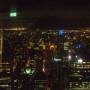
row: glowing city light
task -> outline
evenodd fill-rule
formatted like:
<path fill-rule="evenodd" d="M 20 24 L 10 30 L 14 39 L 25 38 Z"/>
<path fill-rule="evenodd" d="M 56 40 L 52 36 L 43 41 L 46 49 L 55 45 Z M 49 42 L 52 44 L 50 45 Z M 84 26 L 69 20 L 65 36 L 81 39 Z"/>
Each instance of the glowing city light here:
<path fill-rule="evenodd" d="M 11 12 L 10 15 L 10 17 L 16 17 L 17 15 L 17 13 L 15 12 Z"/>
<path fill-rule="evenodd" d="M 70 54 L 68 57 L 68 60 L 71 60 L 72 56 Z"/>
<path fill-rule="evenodd" d="M 50 45 L 50 48 L 51 50 L 55 48 L 55 46 L 54 45 Z"/>
<path fill-rule="evenodd" d="M 24 73 L 30 75 L 32 75 L 35 71 L 36 70 L 32 70 L 29 68 L 27 68 Z"/>
<path fill-rule="evenodd" d="M 61 30 L 59 30 L 59 34 L 60 36 L 64 36 L 65 33 L 63 29 Z"/>
<path fill-rule="evenodd" d="M 54 58 L 55 63 L 56 62 L 60 61 L 62 60 L 58 58 Z"/>
<path fill-rule="evenodd" d="M 45 68 L 43 66 L 42 71 L 45 72 Z"/>
<path fill-rule="evenodd" d="M 83 63 L 83 60 L 82 59 L 78 59 L 78 63 L 81 64 Z"/>
<path fill-rule="evenodd" d="M 9 15 L 11 17 L 16 17 L 17 16 L 17 12 L 16 8 L 12 8 Z"/>
<path fill-rule="evenodd" d="M 77 54 L 75 57 L 78 58 Z"/>
<path fill-rule="evenodd" d="M 50 48 L 54 48 L 54 45 L 51 45 Z"/>
<path fill-rule="evenodd" d="M 31 69 L 26 69 L 26 73 L 29 74 L 31 73 Z"/>

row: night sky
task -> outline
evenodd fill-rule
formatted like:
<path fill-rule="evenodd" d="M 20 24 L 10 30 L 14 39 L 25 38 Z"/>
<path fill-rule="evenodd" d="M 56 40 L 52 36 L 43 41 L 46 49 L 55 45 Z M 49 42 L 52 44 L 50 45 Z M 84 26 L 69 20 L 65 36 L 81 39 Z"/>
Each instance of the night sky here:
<path fill-rule="evenodd" d="M 51 9 L 90 9 L 90 1 L 88 0 L 0 0 L 0 11 L 7 11 L 10 7 L 15 6 L 21 10 L 33 10 L 34 9 L 35 10 L 40 9 L 38 10 Z"/>
<path fill-rule="evenodd" d="M 18 11 L 23 12 L 27 11 L 31 13 L 30 15 L 31 15 L 30 17 L 34 15 L 37 15 L 39 13 L 41 16 L 43 12 L 43 17 L 40 16 L 40 18 L 35 17 L 35 21 L 33 21 L 37 27 L 47 27 L 49 26 L 54 27 L 58 27 L 59 25 L 63 26 L 64 25 L 72 27 L 70 26 L 75 26 L 82 25 L 80 26 L 86 25 L 84 26 L 90 25 L 90 0 L 0 0 L 0 10 L 1 14 L 3 12 L 9 12 L 11 7 L 16 7 Z"/>

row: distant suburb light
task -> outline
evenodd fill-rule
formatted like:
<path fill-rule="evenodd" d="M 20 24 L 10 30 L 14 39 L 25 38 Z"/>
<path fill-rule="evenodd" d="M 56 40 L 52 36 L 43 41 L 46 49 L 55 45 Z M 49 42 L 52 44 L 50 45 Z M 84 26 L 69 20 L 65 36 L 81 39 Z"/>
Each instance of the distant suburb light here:
<path fill-rule="evenodd" d="M 27 28 L 21 27 L 17 27 L 13 28 L 6 28 L 3 30 L 11 30 L 16 31 L 25 30 Z"/>

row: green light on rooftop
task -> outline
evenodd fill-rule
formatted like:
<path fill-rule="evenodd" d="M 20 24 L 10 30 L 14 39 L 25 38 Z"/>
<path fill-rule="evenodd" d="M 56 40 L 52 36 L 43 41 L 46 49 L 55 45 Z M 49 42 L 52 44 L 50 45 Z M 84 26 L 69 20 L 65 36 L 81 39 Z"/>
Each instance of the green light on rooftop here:
<path fill-rule="evenodd" d="M 11 9 L 9 16 L 12 17 L 16 17 L 17 16 L 17 12 L 16 8 L 12 8 L 14 9 Z"/>
<path fill-rule="evenodd" d="M 15 12 L 11 12 L 10 15 L 10 17 L 16 17 L 17 15 L 17 13 Z"/>

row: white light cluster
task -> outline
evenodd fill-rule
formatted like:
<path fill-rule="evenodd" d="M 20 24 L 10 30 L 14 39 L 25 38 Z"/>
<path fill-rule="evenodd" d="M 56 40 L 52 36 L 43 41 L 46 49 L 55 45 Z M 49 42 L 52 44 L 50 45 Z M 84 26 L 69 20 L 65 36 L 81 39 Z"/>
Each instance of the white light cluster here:
<path fill-rule="evenodd" d="M 80 59 L 78 59 L 78 63 L 81 64 L 83 63 L 83 61 L 80 57 Z"/>

